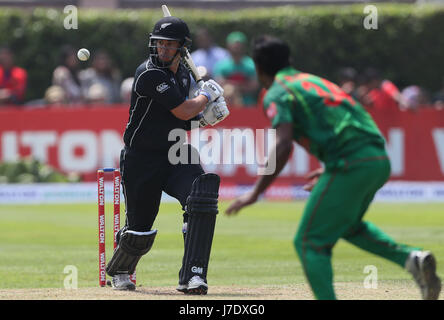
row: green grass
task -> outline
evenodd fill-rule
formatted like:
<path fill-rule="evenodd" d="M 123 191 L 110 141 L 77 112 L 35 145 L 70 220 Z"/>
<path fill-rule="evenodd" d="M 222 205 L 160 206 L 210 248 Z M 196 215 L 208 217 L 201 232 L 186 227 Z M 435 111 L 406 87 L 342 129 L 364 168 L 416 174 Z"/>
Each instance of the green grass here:
<path fill-rule="evenodd" d="M 98 285 L 97 209 L 94 204 L 46 205 L 0 206 L 0 288 L 63 288 L 65 266 L 73 264 L 78 269 L 78 287 L 94 287 Z M 237 217 L 227 217 L 222 212 L 229 203 L 221 203 L 217 221 L 208 276 L 211 285 L 271 286 L 304 283 L 305 279 L 292 243 L 304 202 L 261 202 L 244 210 Z M 373 222 L 399 242 L 419 246 L 434 252 L 438 260 L 438 273 L 444 276 L 444 214 L 441 204 L 392 204 L 374 203 L 364 218 Z M 144 286 L 176 286 L 183 253 L 183 241 L 181 233 L 182 216 L 179 204 L 163 204 L 154 226 L 159 232 L 152 249 L 140 262 L 137 269 L 138 283 Z M 356 248 L 341 239 L 333 252 L 333 263 L 335 274 L 335 281 L 362 282 L 367 275 L 363 271 L 366 265 L 377 266 L 379 281 L 410 280 L 410 276 L 395 264 Z M 107 204 L 107 260 L 112 256 L 112 222 L 111 205 Z"/>

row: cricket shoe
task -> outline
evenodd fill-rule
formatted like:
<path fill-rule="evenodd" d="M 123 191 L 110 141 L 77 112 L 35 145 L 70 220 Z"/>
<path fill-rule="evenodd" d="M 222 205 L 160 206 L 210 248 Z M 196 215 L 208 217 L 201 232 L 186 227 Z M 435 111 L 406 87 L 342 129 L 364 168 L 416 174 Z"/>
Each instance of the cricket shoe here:
<path fill-rule="evenodd" d="M 197 276 L 194 276 L 189 280 L 187 290 L 187 294 L 198 295 L 206 295 L 208 290 L 208 286 L 207 284 L 201 277 Z"/>
<path fill-rule="evenodd" d="M 179 284 L 177 288 L 175 289 L 177 290 L 184 293 L 184 294 L 197 295 L 206 295 L 208 290 L 208 286 L 206 282 L 200 277 L 196 275 L 191 278 L 187 284 Z"/>
<path fill-rule="evenodd" d="M 177 291 L 182 292 L 186 294 L 188 290 L 188 284 L 182 284 L 180 282 L 176 289 Z"/>
<path fill-rule="evenodd" d="M 116 275 L 112 277 L 112 286 L 114 290 L 123 290 L 134 291 L 136 288 L 135 284 L 130 280 L 130 275 L 126 273 L 122 273 L 124 274 L 116 274 Z"/>
<path fill-rule="evenodd" d="M 405 267 L 413 276 L 416 282 L 420 288 L 423 300 L 437 300 L 439 296 L 441 288 L 441 282 L 440 278 L 436 275 L 436 261 L 432 253 L 428 251 L 412 251 L 406 261 Z"/>

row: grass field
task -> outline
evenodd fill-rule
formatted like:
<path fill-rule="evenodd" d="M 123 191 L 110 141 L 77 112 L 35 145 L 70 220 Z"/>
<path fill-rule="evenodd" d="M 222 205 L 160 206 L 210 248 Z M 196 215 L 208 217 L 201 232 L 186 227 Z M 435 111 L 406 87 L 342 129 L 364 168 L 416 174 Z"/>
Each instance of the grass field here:
<path fill-rule="evenodd" d="M 43 292 L 63 292 L 66 266 L 76 266 L 78 273 L 78 286 L 80 294 L 77 298 L 94 299 L 94 292 L 116 294 L 110 289 L 97 289 L 98 283 L 97 211 L 95 204 L 45 205 L 0 206 L 0 298 L 44 298 Z M 207 297 L 211 298 L 212 287 L 215 297 L 222 299 L 237 299 L 237 295 L 223 295 L 224 289 L 232 287 L 232 292 L 239 292 L 239 298 L 244 298 L 242 291 L 256 292 L 261 299 L 311 299 L 299 261 L 292 244 L 304 204 L 303 202 L 261 202 L 244 210 L 236 217 L 227 217 L 222 212 L 229 203 L 220 203 L 221 212 L 218 216 L 208 275 L 210 289 Z M 338 298 L 355 299 L 420 299 L 419 292 L 415 287 L 409 274 L 394 264 L 356 248 L 341 239 L 333 252 L 333 262 Z M 137 269 L 138 290 L 144 293 L 144 300 L 151 293 L 161 299 L 169 297 L 180 298 L 175 292 L 183 251 L 183 241 L 181 233 L 181 210 L 178 204 L 167 203 L 162 205 L 154 226 L 159 232 L 152 249 L 140 262 Z M 442 279 L 444 275 L 444 214 L 441 204 L 394 204 L 374 203 L 364 218 L 373 222 L 399 242 L 419 246 L 434 252 L 438 262 L 438 272 Z M 363 272 L 367 265 L 376 266 L 378 273 L 378 289 L 364 289 L 364 279 L 369 275 Z M 111 205 L 107 203 L 107 260 L 112 256 L 112 222 Z M 32 288 L 44 291 L 27 290 Z"/>

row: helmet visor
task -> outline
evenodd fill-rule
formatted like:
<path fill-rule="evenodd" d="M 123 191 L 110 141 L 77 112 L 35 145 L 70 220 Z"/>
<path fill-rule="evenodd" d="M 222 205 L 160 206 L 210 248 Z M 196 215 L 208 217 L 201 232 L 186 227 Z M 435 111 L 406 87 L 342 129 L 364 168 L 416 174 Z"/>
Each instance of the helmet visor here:
<path fill-rule="evenodd" d="M 180 51 L 181 47 L 179 41 L 176 39 L 167 39 L 155 37 L 151 37 L 149 44 L 150 56 L 152 61 L 156 66 L 161 67 L 169 67 L 172 63 L 175 58 Z"/>

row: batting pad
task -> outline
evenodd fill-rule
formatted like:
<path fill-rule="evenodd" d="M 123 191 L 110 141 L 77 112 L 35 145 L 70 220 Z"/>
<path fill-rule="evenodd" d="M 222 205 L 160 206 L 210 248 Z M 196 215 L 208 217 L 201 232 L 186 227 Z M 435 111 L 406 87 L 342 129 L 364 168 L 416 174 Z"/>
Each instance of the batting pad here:
<path fill-rule="evenodd" d="M 218 212 L 218 194 L 220 181 L 220 177 L 215 174 L 204 174 L 195 179 L 192 186 L 191 192 L 187 199 L 186 211 L 189 215 L 188 226 L 185 238 L 185 252 L 179 282 L 185 284 L 196 274 L 206 281 L 206 278 L 216 220 L 216 216 Z"/>
<path fill-rule="evenodd" d="M 111 260 L 106 267 L 106 271 L 109 276 L 113 276 L 120 273 L 124 273 L 133 274 L 137 264 L 141 257 L 147 253 L 152 247 L 157 231 L 156 229 L 148 232 L 139 232 L 128 230 L 126 230 L 120 237 L 118 245 Z"/>

